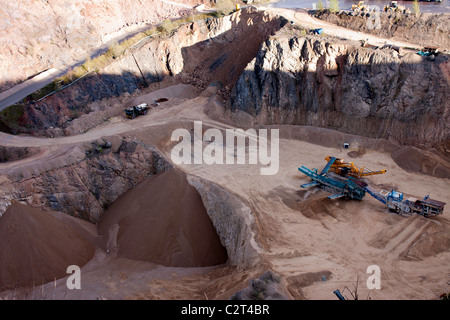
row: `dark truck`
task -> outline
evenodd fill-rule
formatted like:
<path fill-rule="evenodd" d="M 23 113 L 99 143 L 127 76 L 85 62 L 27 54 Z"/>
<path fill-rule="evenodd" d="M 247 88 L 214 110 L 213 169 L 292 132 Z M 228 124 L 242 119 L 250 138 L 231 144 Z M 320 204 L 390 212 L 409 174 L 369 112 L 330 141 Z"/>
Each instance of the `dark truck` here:
<path fill-rule="evenodd" d="M 143 103 L 136 106 L 129 107 L 125 109 L 125 113 L 126 117 L 130 119 L 134 119 L 136 117 L 141 115 L 145 115 L 148 112 L 149 108 L 147 104 L 145 103 Z"/>

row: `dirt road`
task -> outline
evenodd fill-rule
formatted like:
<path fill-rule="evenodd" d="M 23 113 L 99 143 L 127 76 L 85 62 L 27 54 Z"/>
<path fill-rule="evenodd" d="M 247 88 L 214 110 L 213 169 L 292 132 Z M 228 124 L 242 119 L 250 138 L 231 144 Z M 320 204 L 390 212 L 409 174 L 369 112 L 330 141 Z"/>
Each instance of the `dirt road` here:
<path fill-rule="evenodd" d="M 405 218 L 388 212 L 381 203 L 368 196 L 361 201 L 326 200 L 327 193 L 318 189 L 302 190 L 299 186 L 309 180 L 296 169 L 301 165 L 318 168 L 325 166 L 324 156 L 332 155 L 348 159 L 348 150 L 338 147 L 326 147 L 311 141 L 306 142 L 296 139 L 280 139 L 280 166 L 276 175 L 264 176 L 260 174 L 261 165 L 248 164 L 230 165 L 183 164 L 178 166 L 184 172 L 213 182 L 239 196 L 250 208 L 256 224 L 256 249 L 259 255 L 273 266 L 273 270 L 282 276 L 291 295 L 296 299 L 335 299 L 333 292 L 338 288 L 351 287 L 359 276 L 361 298 L 384 299 L 417 299 L 437 297 L 447 280 L 449 253 L 445 247 L 447 243 L 436 240 L 442 232 L 448 232 L 450 225 L 447 212 L 435 221 L 429 221 L 420 216 Z M 51 147 L 49 153 L 59 152 L 74 143 L 93 140 L 99 137 L 115 134 L 134 136 L 146 143 L 154 143 L 155 136 L 161 137 L 158 143 L 161 152 L 170 160 L 172 147 L 170 139 L 174 123 L 192 125 L 193 121 L 202 121 L 204 127 L 213 127 L 221 130 L 235 127 L 208 118 L 204 111 L 210 97 L 180 98 L 180 103 L 166 108 L 163 106 L 133 120 L 124 119 L 115 123 L 107 123 L 82 135 L 51 139 L 1 135 L 2 145 Z M 450 204 L 450 180 L 436 178 L 416 173 L 407 173 L 396 164 L 389 154 L 368 150 L 366 154 L 355 160 L 356 164 L 378 169 L 388 169 L 388 174 L 370 177 L 375 186 L 394 187 L 409 195 L 419 197 L 430 193 L 435 198 Z M 105 279 L 101 271 L 104 265 L 100 264 L 91 272 L 90 286 L 83 292 L 82 297 L 93 297 L 106 294 Z M 364 286 L 367 277 L 366 270 L 369 265 L 378 265 L 382 271 L 382 290 L 371 291 Z M 178 293 L 177 297 L 186 297 L 196 291 L 194 283 L 181 294 L 178 280 L 165 280 L 164 286 L 167 298 L 172 298 L 171 290 Z M 114 272 L 134 277 L 132 264 L 108 265 Z M 282 136 L 302 136 L 294 132 L 301 129 L 294 126 L 280 126 Z M 142 285 L 154 281 L 155 272 L 139 272 Z M 0 164 L 0 171 L 19 169 L 21 164 L 17 162 Z M 146 293 L 142 297 L 158 298 L 158 292 L 151 289 L 146 289 Z M 39 163 L 42 159 L 42 153 L 23 161 Z M 108 286 L 116 287 L 124 281 L 108 278 Z M 209 295 L 222 298 L 220 291 L 215 291 Z M 229 283 L 229 278 L 225 277 L 214 281 Z M 114 297 L 121 298 L 120 291 L 114 290 Z M 64 291 L 65 298 L 70 298 L 71 293 Z M 173 91 L 180 92 L 180 87 L 173 87 Z M 181 91 L 190 90 L 184 86 Z"/>
<path fill-rule="evenodd" d="M 418 46 L 416 45 L 406 42 L 396 41 L 385 38 L 379 37 L 369 34 L 344 28 L 323 20 L 318 19 L 311 16 L 303 9 L 299 9 L 295 10 L 279 8 L 271 8 L 270 10 L 277 14 L 281 15 L 301 26 L 311 29 L 323 28 L 323 33 L 345 39 L 357 41 L 365 41 L 373 45 L 381 46 L 379 45 L 389 44 L 402 47 L 406 47 L 413 48 Z"/>
<path fill-rule="evenodd" d="M 309 181 L 307 177 L 298 172 L 298 167 L 304 165 L 310 168 L 323 168 L 325 156 L 330 155 L 349 159 L 349 151 L 336 144 L 326 146 L 318 135 L 305 135 L 302 126 L 280 126 L 279 157 L 279 171 L 273 175 L 260 175 L 261 164 L 183 164 L 176 166 L 189 175 L 210 181 L 238 196 L 248 207 L 254 226 L 257 253 L 283 278 L 283 282 L 293 299 L 336 299 L 333 290 L 352 287 L 359 278 L 360 299 L 435 299 L 447 285 L 448 263 L 450 256 L 448 249 L 449 217 L 448 211 L 432 221 L 420 216 L 404 217 L 388 212 L 382 204 L 368 195 L 361 201 L 326 199 L 327 193 L 319 189 L 301 189 L 300 185 Z M 202 121 L 204 128 L 231 129 L 236 127 L 210 118 L 204 112 L 212 98 L 207 96 L 194 96 L 192 87 L 180 85 L 164 89 L 166 95 L 172 93 L 173 104 L 152 109 L 147 115 L 131 120 L 124 118 L 107 122 L 83 134 L 68 137 L 46 138 L 0 134 L 0 146 L 39 147 L 44 151 L 23 160 L 0 164 L 0 173 L 4 174 L 32 165 L 39 167 L 51 157 L 63 157 L 77 144 L 116 134 L 131 136 L 151 145 L 158 145 L 159 151 L 169 160 L 174 143 L 169 141 L 175 125 L 191 126 L 194 121 Z M 134 296 L 153 299 L 163 298 L 174 299 L 203 298 L 204 292 L 199 291 L 200 284 L 209 289 L 208 296 L 227 300 L 226 292 L 220 288 L 233 281 L 244 281 L 235 270 L 220 272 L 211 278 L 200 277 L 187 280 L 188 286 L 181 286 L 178 279 L 160 279 L 168 273 L 167 269 L 159 272 L 159 278 L 155 280 L 154 266 L 138 265 L 129 261 L 114 260 L 110 265 L 94 263 L 86 265 L 89 284 L 82 291 L 66 292 L 63 280 L 55 293 L 66 299 L 91 298 L 108 295 L 118 299 L 128 298 L 132 287 Z M 394 188 L 416 199 L 430 193 L 433 198 L 450 203 L 450 180 L 403 170 L 388 153 L 368 149 L 365 154 L 353 160 L 358 166 L 363 165 L 374 169 L 387 169 L 388 174 L 370 177 L 370 183 L 381 188 Z M 368 276 L 366 270 L 372 264 L 381 268 L 381 290 L 370 290 L 364 285 Z M 299 23 L 311 23 L 311 28 L 328 25 L 298 13 L 283 9 L 283 13 Z M 340 27 L 330 28 L 330 33 L 359 40 L 366 36 L 356 32 L 340 33 Z M 328 140 L 333 140 L 336 132 L 315 128 Z M 138 97 L 135 102 L 153 102 L 154 95 Z M 204 282 L 213 281 L 214 287 Z"/>

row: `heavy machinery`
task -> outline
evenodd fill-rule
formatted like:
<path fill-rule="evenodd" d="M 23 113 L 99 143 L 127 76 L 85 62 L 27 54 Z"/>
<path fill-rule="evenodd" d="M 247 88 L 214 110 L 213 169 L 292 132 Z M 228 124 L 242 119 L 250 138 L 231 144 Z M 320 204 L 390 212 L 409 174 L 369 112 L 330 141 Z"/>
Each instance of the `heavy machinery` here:
<path fill-rule="evenodd" d="M 446 203 L 436 200 L 429 198 L 429 195 L 427 195 L 421 200 L 406 200 L 405 202 L 410 208 L 413 213 L 415 213 L 423 215 L 426 217 L 434 216 L 442 214 Z"/>
<path fill-rule="evenodd" d="M 384 6 L 383 9 L 384 12 L 396 12 L 407 13 L 411 13 L 409 9 L 402 5 L 398 5 L 397 1 L 391 1 L 389 4 Z"/>
<path fill-rule="evenodd" d="M 337 158 L 332 157 L 320 173 L 315 168 L 311 170 L 303 166 L 301 166 L 298 170 L 311 178 L 312 182 L 300 185 L 302 188 L 306 188 L 314 186 L 318 186 L 328 192 L 333 194 L 327 197 L 330 199 L 335 199 L 343 197 L 360 200 L 365 196 L 365 188 L 367 184 L 361 180 L 350 178 L 345 178 L 329 172 L 331 166 Z"/>
<path fill-rule="evenodd" d="M 359 1 L 359 3 L 357 4 L 352 4 L 351 10 L 355 12 L 355 13 L 366 12 L 368 11 L 368 6 L 364 4 L 364 1 Z"/>
<path fill-rule="evenodd" d="M 385 205 L 391 211 L 401 215 L 405 214 L 410 215 L 414 214 L 419 214 L 425 217 L 436 216 L 442 214 L 446 203 L 432 199 L 427 195 L 421 200 L 409 198 L 405 200 L 403 193 L 393 190 L 389 191 L 383 190 L 378 191 L 359 178 L 372 175 L 386 172 L 386 170 L 376 171 L 365 171 L 363 166 L 360 170 L 352 163 L 346 163 L 341 159 L 330 156 L 326 156 L 327 163 L 320 173 L 315 168 L 311 170 L 304 166 L 298 168 L 299 171 L 311 178 L 311 182 L 303 184 L 300 187 L 305 188 L 317 186 L 332 194 L 326 198 L 331 199 L 335 199 L 343 197 L 350 199 L 362 200 L 366 192 Z"/>
<path fill-rule="evenodd" d="M 376 191 L 372 187 L 368 186 L 364 189 L 376 199 L 386 205 L 387 208 L 391 211 L 400 214 L 406 213 L 407 214 L 411 214 L 411 208 L 403 202 L 403 193 L 398 192 L 394 190 L 389 192 L 385 190 Z"/>
<path fill-rule="evenodd" d="M 342 159 L 335 157 L 328 156 L 324 158 L 328 162 L 326 166 L 329 166 L 329 170 L 338 174 L 344 176 L 352 177 L 358 179 L 368 176 L 370 176 L 379 174 L 383 174 L 387 171 L 385 169 L 377 171 L 373 171 L 363 166 L 359 169 L 355 166 L 353 162 L 346 162 Z M 329 162 L 333 159 L 334 158 L 334 162 Z"/>
<path fill-rule="evenodd" d="M 428 195 L 421 200 L 415 199 L 408 199 L 404 200 L 403 197 L 404 197 L 403 193 L 393 190 L 389 192 L 385 190 L 376 191 L 371 186 L 367 186 L 363 189 L 372 196 L 379 201 L 386 205 L 386 206 L 390 211 L 395 212 L 401 215 L 406 214 L 408 215 L 417 214 L 423 215 L 425 217 L 436 216 L 442 214 L 446 203 L 436 200 L 430 199 Z"/>
<path fill-rule="evenodd" d="M 416 53 L 423 56 L 437 56 L 439 53 L 439 47 L 433 46 L 429 46 L 425 47 L 421 50 Z"/>
<path fill-rule="evenodd" d="M 339 300 L 345 300 L 344 296 L 340 293 L 340 292 L 338 289 L 332 292 L 337 296 Z"/>
<path fill-rule="evenodd" d="M 149 109 L 148 105 L 145 103 L 143 103 L 136 106 L 129 107 L 125 109 L 125 114 L 129 119 L 133 119 L 138 116 L 147 114 L 147 113 Z"/>

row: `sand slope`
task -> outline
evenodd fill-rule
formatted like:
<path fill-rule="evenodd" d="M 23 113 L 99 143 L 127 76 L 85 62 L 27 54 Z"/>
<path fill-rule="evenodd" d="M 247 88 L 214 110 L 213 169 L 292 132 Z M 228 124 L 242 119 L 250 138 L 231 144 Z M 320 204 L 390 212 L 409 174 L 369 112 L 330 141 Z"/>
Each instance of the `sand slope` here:
<path fill-rule="evenodd" d="M 119 256 L 128 258 L 156 263 L 166 266 L 179 267 L 192 267 L 218 265 L 226 262 L 227 258 L 226 251 L 222 245 L 197 191 L 187 183 L 185 173 L 172 168 L 171 170 L 148 178 L 115 201 L 104 213 L 103 218 L 98 227 L 99 233 L 105 237 L 105 249 L 114 250 L 115 242 L 113 238 L 118 227 L 117 243 Z"/>
<path fill-rule="evenodd" d="M 38 285 L 67 275 L 66 271 L 69 265 L 77 265 L 81 267 L 89 261 L 94 253 L 94 247 L 69 225 L 54 216 L 54 214 L 14 202 L 0 219 L 0 290 L 10 289 L 15 287 Z"/>

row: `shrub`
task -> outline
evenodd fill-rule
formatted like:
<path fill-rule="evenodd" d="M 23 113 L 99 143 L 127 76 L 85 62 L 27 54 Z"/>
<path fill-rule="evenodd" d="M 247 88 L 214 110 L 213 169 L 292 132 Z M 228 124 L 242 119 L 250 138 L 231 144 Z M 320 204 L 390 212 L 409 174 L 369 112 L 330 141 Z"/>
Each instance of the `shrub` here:
<path fill-rule="evenodd" d="M 33 93 L 28 97 L 33 100 L 37 100 L 56 90 L 60 89 L 63 85 L 67 85 L 73 82 L 92 71 L 97 71 L 107 66 L 115 59 L 119 58 L 124 55 L 129 48 L 146 37 L 155 35 L 157 32 L 167 34 L 184 24 L 199 20 L 205 20 L 210 17 L 214 17 L 218 13 L 208 13 L 204 14 L 192 15 L 176 20 L 172 20 L 168 19 L 161 23 L 157 28 L 153 27 L 130 38 L 120 43 L 114 42 L 111 44 L 106 52 L 92 59 L 88 58 L 82 65 L 69 70 L 66 74 L 61 76 L 43 88 Z"/>
<path fill-rule="evenodd" d="M 323 11 L 325 8 L 324 4 L 323 4 L 322 0 L 319 0 L 317 7 L 318 12 L 319 11 Z"/>
<path fill-rule="evenodd" d="M 416 16 L 420 14 L 420 6 L 418 0 L 414 0 L 412 6 L 412 11 Z"/>
<path fill-rule="evenodd" d="M 223 14 L 227 14 L 231 12 L 235 9 L 235 1 L 231 0 L 216 0 L 216 2 L 214 6 L 216 10 Z"/>
<path fill-rule="evenodd" d="M 109 48 L 106 54 L 111 56 L 114 60 L 115 59 L 119 57 L 123 54 L 125 50 L 124 47 L 116 42 L 113 42 L 109 47 Z"/>
<path fill-rule="evenodd" d="M 330 0 L 329 3 L 329 8 L 331 12 L 335 13 L 339 11 L 339 0 Z"/>
<path fill-rule="evenodd" d="M 13 105 L 6 108 L 0 112 L 0 128 L 3 131 L 7 132 L 11 132 L 19 127 L 20 127 L 20 118 L 24 115 L 25 109 L 24 105 L 20 104 L 15 104 L 17 105 Z"/>

